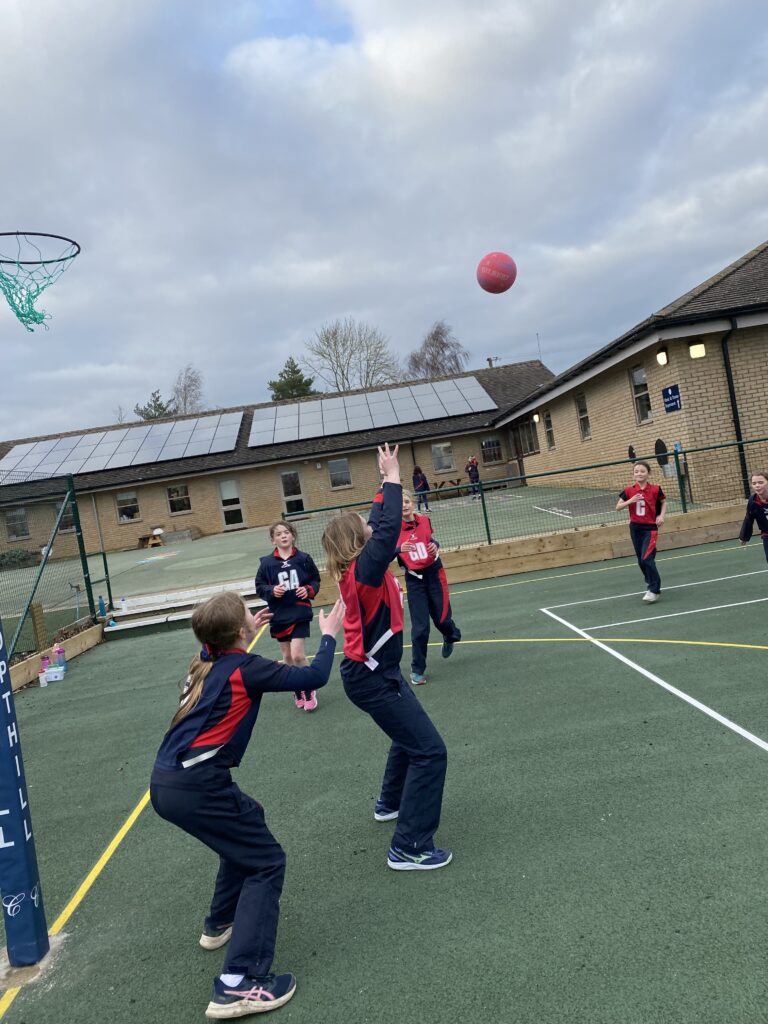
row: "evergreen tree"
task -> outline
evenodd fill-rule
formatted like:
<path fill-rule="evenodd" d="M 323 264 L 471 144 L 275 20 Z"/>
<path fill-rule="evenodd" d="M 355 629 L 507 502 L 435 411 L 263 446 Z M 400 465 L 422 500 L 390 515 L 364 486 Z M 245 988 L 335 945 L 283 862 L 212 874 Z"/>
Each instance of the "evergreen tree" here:
<path fill-rule="evenodd" d="M 314 377 L 306 377 L 294 359 L 290 357 L 279 374 L 277 380 L 267 382 L 271 392 L 271 398 L 275 401 L 286 399 L 307 397 L 318 393 L 313 390 Z"/>
<path fill-rule="evenodd" d="M 166 418 L 174 415 L 176 411 L 172 400 L 167 402 L 162 400 L 159 389 L 152 392 L 152 393 L 147 403 L 143 405 L 137 404 L 134 408 L 135 415 L 141 419 L 146 420 L 150 420 Z"/>

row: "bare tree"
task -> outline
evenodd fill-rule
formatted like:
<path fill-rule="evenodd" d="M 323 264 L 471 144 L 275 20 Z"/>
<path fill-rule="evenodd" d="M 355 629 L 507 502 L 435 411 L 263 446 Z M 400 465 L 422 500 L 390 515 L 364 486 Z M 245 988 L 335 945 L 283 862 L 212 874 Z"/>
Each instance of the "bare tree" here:
<path fill-rule="evenodd" d="M 426 335 L 420 347 L 409 355 L 406 367 L 408 375 L 413 378 L 430 378 L 459 373 L 463 371 L 470 354 L 453 334 L 451 326 L 443 320 L 437 320 Z"/>
<path fill-rule="evenodd" d="M 316 333 L 313 341 L 308 342 L 302 364 L 335 391 L 346 391 L 358 388 L 369 388 L 384 384 L 396 382 L 402 378 L 402 371 L 395 354 L 391 351 L 386 337 L 376 328 L 348 317 L 322 326 Z"/>
<path fill-rule="evenodd" d="M 119 424 L 126 422 L 127 418 L 127 412 L 120 403 L 117 408 L 112 412 L 115 418 L 115 422 Z"/>
<path fill-rule="evenodd" d="M 203 411 L 203 381 L 201 373 L 190 363 L 180 370 L 173 385 L 170 402 L 175 413 L 179 415 L 197 413 Z"/>

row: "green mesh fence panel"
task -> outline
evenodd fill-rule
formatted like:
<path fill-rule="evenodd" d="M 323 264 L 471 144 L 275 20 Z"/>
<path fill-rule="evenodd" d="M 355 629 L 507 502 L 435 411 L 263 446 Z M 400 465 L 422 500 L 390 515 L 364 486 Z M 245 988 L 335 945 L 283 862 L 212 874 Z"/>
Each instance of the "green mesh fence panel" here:
<path fill-rule="evenodd" d="M 614 463 L 577 467 L 550 472 L 483 481 L 481 498 L 474 498 L 467 483 L 429 492 L 430 514 L 434 532 L 444 551 L 485 544 L 539 537 L 615 524 L 627 524 L 627 512 L 614 509 L 620 492 L 632 481 L 632 464 L 629 459 Z M 744 502 L 744 476 L 738 450 L 742 448 L 751 471 L 768 468 L 768 439 L 750 439 L 739 444 L 734 442 L 681 452 L 681 481 L 677 476 L 673 455 L 663 467 L 654 455 L 638 456 L 652 465 L 652 481 L 661 485 L 667 496 L 667 515 Z M 366 515 L 370 502 L 310 510 L 289 518 L 299 530 L 299 546 L 310 553 L 321 569 L 326 564 L 320 538 L 329 520 L 349 508 Z"/>
<path fill-rule="evenodd" d="M 12 472 L 3 474 L 0 480 L 0 614 L 12 661 L 28 656 L 62 638 L 79 622 L 89 616 L 86 587 L 74 529 L 73 493 L 68 489 L 66 479 L 33 482 L 23 477 L 17 480 Z M 43 637 L 36 635 L 31 608 L 40 610 Z"/>
<path fill-rule="evenodd" d="M 81 250 L 79 244 L 65 237 L 31 232 L 15 232 L 11 233 L 0 233 L 0 288 L 17 319 L 30 331 L 41 325 L 47 329 L 46 321 L 51 316 L 35 306 L 42 292 L 55 282 Z"/>

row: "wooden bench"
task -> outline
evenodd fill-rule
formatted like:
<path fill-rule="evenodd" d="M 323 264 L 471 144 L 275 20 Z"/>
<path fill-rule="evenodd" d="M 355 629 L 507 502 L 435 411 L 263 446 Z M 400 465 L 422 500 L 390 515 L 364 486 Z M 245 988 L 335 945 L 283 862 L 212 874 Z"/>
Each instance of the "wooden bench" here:
<path fill-rule="evenodd" d="M 149 533 L 138 538 L 138 546 L 140 549 L 147 548 L 152 548 L 158 546 L 163 546 L 163 537 L 164 531 L 160 526 L 152 529 Z"/>

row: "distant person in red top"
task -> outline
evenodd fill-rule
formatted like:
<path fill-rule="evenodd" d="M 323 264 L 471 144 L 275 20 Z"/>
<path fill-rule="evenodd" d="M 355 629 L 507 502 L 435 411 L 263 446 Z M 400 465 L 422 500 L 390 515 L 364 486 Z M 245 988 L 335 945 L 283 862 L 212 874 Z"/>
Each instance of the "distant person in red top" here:
<path fill-rule="evenodd" d="M 431 523 L 428 517 L 416 514 L 413 509 L 413 499 L 407 491 L 402 492 L 402 521 L 397 550 L 398 562 L 405 571 L 406 590 L 411 621 L 411 681 L 415 686 L 426 683 L 426 661 L 431 619 L 443 636 L 442 656 L 447 659 L 453 651 L 453 645 L 461 639 L 461 633 L 453 620 L 447 581 L 438 550 L 438 545 L 433 536 Z"/>
<path fill-rule="evenodd" d="M 655 564 L 658 528 L 664 522 L 666 509 L 666 497 L 660 486 L 649 482 L 650 467 L 647 462 L 639 461 L 634 464 L 633 471 L 634 484 L 622 491 L 616 505 L 616 510 L 628 508 L 630 517 L 630 533 L 640 569 L 643 573 L 647 588 L 642 600 L 651 603 L 657 601 L 660 595 L 661 583 L 659 574 Z"/>
<path fill-rule="evenodd" d="M 754 493 L 748 500 L 745 518 L 739 536 L 742 545 L 746 545 L 752 537 L 755 521 L 760 531 L 767 560 L 768 560 L 768 471 L 761 470 L 753 473 L 751 477 L 751 483 Z"/>

